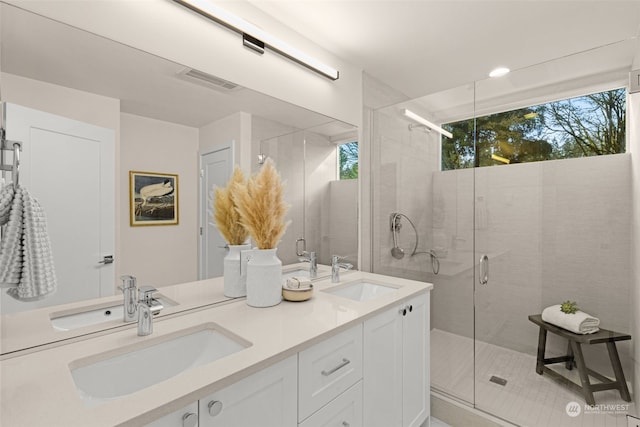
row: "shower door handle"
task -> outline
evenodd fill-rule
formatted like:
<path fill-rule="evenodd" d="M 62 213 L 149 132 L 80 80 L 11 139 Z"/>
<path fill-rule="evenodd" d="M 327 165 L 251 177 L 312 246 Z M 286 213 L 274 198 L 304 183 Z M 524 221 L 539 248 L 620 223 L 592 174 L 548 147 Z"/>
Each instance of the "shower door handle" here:
<path fill-rule="evenodd" d="M 487 255 L 486 254 L 482 256 L 481 255 L 479 262 L 479 282 L 481 285 L 485 285 L 488 283 L 489 277 L 489 259 Z"/>

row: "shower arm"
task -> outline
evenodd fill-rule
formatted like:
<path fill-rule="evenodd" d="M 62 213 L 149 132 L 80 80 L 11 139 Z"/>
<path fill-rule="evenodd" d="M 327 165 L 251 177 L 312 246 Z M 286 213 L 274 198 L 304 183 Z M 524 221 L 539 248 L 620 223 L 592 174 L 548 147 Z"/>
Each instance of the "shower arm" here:
<path fill-rule="evenodd" d="M 415 234 L 415 244 L 412 252 L 410 256 L 416 255 L 419 241 L 418 232 L 416 227 L 412 221 L 404 214 L 400 213 L 394 213 L 392 220 L 392 226 L 391 224 L 392 230 L 394 243 L 394 247 L 398 248 L 397 239 L 398 228 L 396 225 L 396 219 L 402 217 L 403 217 L 409 222 L 413 229 Z"/>
<path fill-rule="evenodd" d="M 399 227 L 396 223 L 397 218 L 403 217 L 409 222 L 413 229 L 415 234 L 415 244 L 412 253 L 409 255 L 412 257 L 418 254 L 426 254 L 430 255 L 433 273 L 437 275 L 440 269 L 440 262 L 438 258 L 434 252 L 430 250 L 428 251 L 422 251 L 418 252 L 417 250 L 419 242 L 419 235 L 416 227 L 409 217 L 404 214 L 400 213 L 394 213 L 392 218 L 391 225 L 393 237 L 394 248 L 398 248 L 397 237 L 398 229 Z"/>

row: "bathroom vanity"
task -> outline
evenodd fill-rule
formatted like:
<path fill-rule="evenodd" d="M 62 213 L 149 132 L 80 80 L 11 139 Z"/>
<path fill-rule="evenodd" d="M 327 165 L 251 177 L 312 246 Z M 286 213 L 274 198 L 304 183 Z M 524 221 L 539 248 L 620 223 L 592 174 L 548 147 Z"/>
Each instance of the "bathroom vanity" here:
<path fill-rule="evenodd" d="M 77 338 L 73 341 L 15 354 L 0 361 L 1 385 L 0 425 L 61 426 L 90 425 L 219 426 L 223 425 L 254 426 L 419 426 L 429 417 L 429 293 L 431 284 L 353 271 L 336 284 L 325 278 L 314 282 L 314 296 L 306 302 L 285 302 L 270 308 L 251 308 L 241 298 L 155 319 L 153 335 L 138 336 L 135 325 Z M 223 284 L 221 278 L 208 280 L 206 285 L 221 292 Z"/>

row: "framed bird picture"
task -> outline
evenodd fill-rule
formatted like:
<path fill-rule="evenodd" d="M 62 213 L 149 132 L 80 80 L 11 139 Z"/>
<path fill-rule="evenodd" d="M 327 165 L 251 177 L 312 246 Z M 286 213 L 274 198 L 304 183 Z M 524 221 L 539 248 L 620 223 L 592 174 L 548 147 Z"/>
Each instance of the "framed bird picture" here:
<path fill-rule="evenodd" d="M 130 226 L 178 225 L 178 175 L 161 173 L 134 171 L 129 171 L 130 197 Z"/>

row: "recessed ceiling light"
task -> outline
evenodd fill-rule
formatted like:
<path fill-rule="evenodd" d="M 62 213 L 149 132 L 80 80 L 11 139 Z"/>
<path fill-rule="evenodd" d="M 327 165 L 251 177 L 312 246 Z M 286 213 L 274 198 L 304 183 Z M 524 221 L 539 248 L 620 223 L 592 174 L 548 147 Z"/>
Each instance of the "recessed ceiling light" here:
<path fill-rule="evenodd" d="M 510 71 L 510 69 L 505 67 L 498 67 L 491 71 L 489 74 L 490 77 L 500 77 L 505 75 L 509 73 Z"/>

